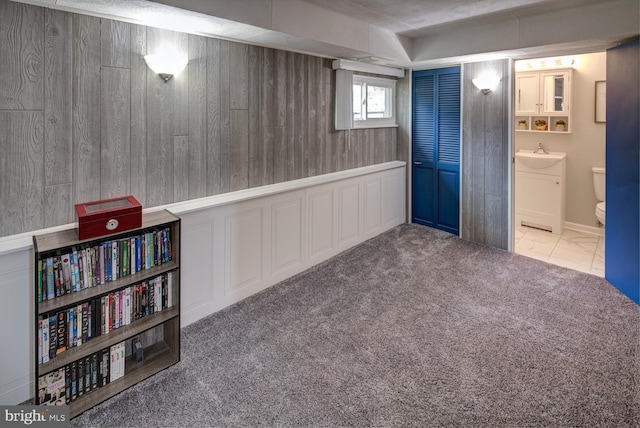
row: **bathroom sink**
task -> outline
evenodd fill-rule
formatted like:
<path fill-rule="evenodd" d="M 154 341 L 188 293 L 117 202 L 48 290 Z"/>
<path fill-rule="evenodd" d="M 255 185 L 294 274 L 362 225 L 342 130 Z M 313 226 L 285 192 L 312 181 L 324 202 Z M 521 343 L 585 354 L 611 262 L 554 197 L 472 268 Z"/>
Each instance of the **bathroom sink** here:
<path fill-rule="evenodd" d="M 519 150 L 515 155 L 517 159 L 529 168 L 542 169 L 548 168 L 552 166 L 566 158 L 566 153 L 560 152 L 536 153 L 532 150 Z"/>

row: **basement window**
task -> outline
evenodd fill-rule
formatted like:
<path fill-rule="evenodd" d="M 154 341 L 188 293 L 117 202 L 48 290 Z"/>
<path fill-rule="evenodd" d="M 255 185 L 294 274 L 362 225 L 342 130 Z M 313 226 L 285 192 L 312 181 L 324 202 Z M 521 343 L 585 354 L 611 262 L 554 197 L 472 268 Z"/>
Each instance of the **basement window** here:
<path fill-rule="evenodd" d="M 385 127 L 396 126 L 395 109 L 395 102 L 396 80 L 353 74 L 353 128 Z"/>

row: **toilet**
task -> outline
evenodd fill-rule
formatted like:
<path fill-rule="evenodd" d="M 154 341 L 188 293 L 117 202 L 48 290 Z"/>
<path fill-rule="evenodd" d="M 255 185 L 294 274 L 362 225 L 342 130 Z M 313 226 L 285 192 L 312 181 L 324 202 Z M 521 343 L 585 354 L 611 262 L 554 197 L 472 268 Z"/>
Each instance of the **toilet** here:
<path fill-rule="evenodd" d="M 605 183 L 606 169 L 602 167 L 592 167 L 593 181 L 596 199 L 601 202 L 597 203 L 596 207 L 595 214 L 599 222 L 604 225 L 605 223 Z"/>

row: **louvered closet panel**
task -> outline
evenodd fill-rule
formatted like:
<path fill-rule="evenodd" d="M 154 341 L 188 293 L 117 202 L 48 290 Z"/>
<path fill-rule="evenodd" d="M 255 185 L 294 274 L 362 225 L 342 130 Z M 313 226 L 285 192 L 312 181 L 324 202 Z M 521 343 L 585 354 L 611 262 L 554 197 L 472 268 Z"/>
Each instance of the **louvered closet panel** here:
<path fill-rule="evenodd" d="M 412 202 L 413 222 L 423 224 L 457 234 L 459 226 L 459 209 L 460 117 L 460 67 L 452 67 L 443 69 L 418 71 L 413 74 L 413 91 L 412 178 Z"/>
<path fill-rule="evenodd" d="M 460 154 L 460 73 L 439 75 L 438 87 L 438 161 L 453 164 L 459 164 Z"/>
<path fill-rule="evenodd" d="M 419 79 L 414 79 L 413 116 L 413 129 L 417 128 L 421 130 L 419 133 L 414 133 L 413 142 L 413 160 L 433 162 L 434 158 L 435 115 L 434 106 L 434 75 L 429 75 Z"/>

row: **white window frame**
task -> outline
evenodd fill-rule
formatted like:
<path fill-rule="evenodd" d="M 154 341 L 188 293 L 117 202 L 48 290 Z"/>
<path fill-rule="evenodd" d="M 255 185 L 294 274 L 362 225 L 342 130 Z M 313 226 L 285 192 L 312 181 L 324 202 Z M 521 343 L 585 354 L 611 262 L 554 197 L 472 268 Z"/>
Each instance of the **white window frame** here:
<path fill-rule="evenodd" d="M 395 108 L 396 90 L 396 85 L 397 81 L 393 79 L 388 79 L 363 75 L 353 74 L 352 83 L 354 85 L 356 84 L 365 85 L 362 99 L 363 103 L 361 110 L 366 116 L 366 86 L 371 85 L 390 89 L 390 99 L 386 100 L 387 105 L 385 108 L 391 111 L 390 117 L 384 118 L 366 118 L 358 120 L 353 119 L 353 128 L 366 128 L 389 127 L 396 127 L 397 125 Z M 355 106 L 353 106 L 353 111 L 355 110 Z"/>

